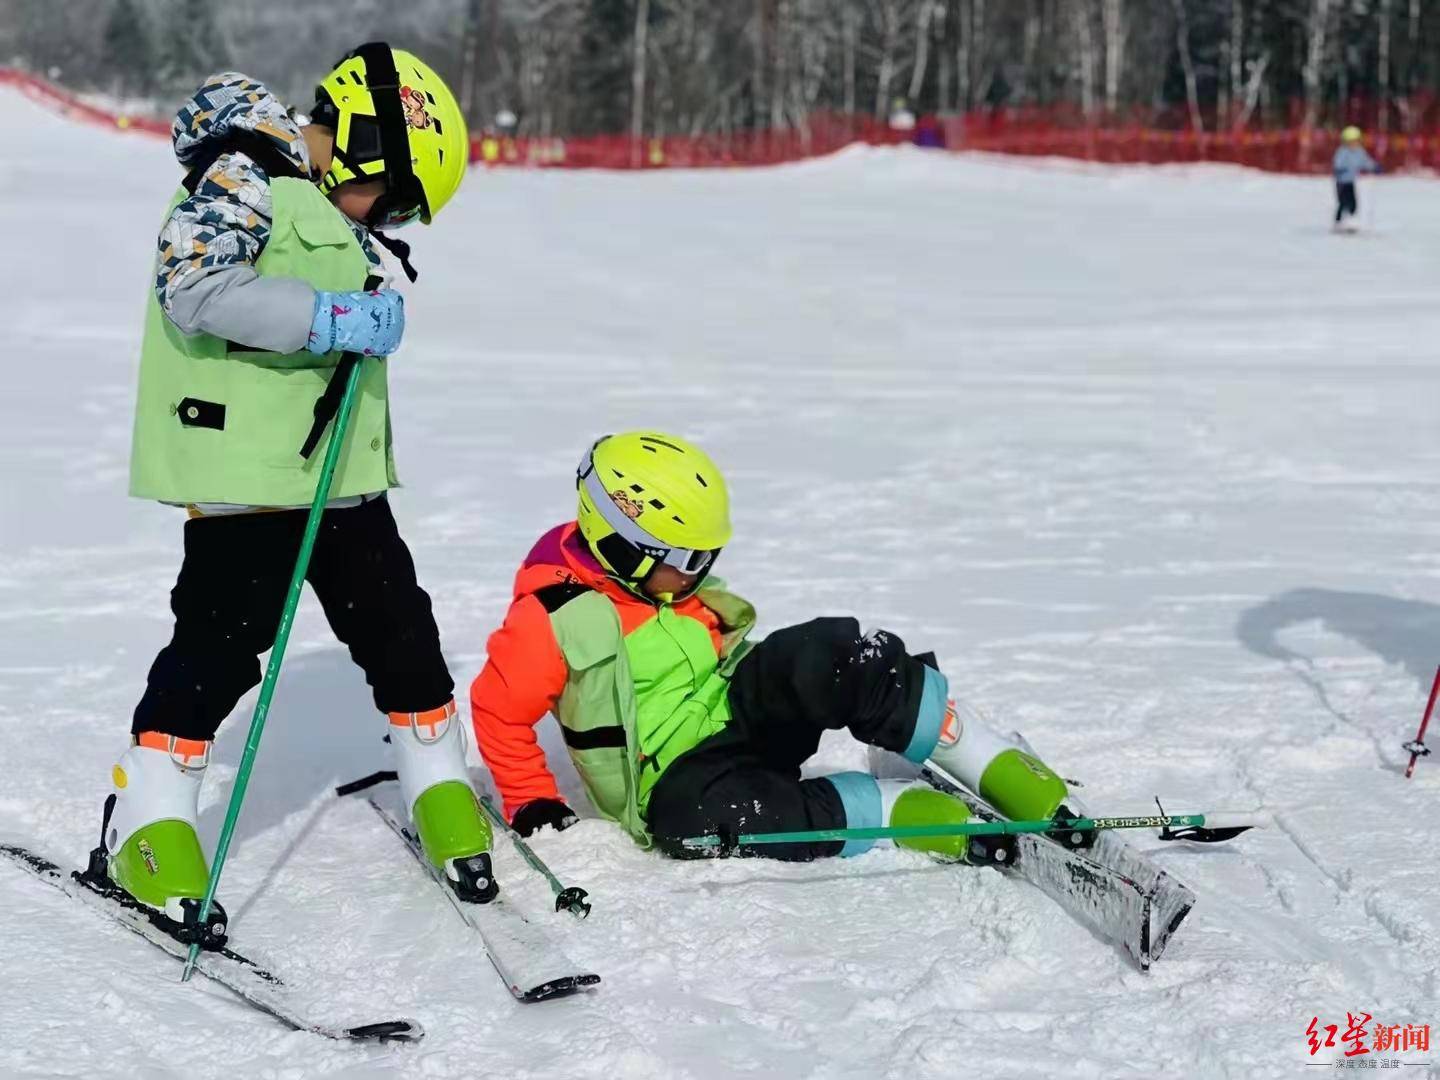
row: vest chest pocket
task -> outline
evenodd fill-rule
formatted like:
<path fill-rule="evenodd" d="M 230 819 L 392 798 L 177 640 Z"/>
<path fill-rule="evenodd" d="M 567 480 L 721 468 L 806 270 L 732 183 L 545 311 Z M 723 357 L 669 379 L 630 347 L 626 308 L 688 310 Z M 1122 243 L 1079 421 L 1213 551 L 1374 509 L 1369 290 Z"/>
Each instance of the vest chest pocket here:
<path fill-rule="evenodd" d="M 303 245 L 309 248 L 340 247 L 357 242 L 355 234 L 344 221 L 338 209 L 335 214 L 329 217 L 315 216 L 306 216 L 293 219 L 289 224 Z"/>

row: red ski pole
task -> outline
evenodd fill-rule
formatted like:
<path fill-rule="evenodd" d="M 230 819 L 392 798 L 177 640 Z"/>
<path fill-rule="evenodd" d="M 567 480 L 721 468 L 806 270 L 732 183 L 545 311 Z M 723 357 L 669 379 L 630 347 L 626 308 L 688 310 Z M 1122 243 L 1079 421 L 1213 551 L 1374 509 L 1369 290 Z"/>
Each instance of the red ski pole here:
<path fill-rule="evenodd" d="M 1408 750 L 1411 756 L 1405 774 L 1406 779 L 1411 778 L 1418 758 L 1422 756 L 1428 756 L 1430 751 L 1424 744 L 1424 738 L 1437 698 L 1440 693 L 1440 667 L 1437 667 L 1436 674 L 1425 710 L 1415 739 L 1411 742 L 1404 744 L 1403 749 Z"/>

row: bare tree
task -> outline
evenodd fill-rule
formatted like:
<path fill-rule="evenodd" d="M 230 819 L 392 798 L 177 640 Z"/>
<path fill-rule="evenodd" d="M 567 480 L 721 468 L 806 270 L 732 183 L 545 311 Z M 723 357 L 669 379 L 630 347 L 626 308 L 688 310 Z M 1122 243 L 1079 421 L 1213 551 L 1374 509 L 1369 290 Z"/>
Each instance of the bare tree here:
<path fill-rule="evenodd" d="M 900 37 L 900 25 L 901 13 L 898 5 L 890 0 L 871 0 L 871 8 L 875 13 L 882 30 L 874 109 L 874 114 L 878 119 L 886 116 L 889 108 L 891 87 L 897 68 L 897 53 Z"/>
<path fill-rule="evenodd" d="M 1314 128 L 1318 117 L 1323 69 L 1323 63 L 1329 38 L 1329 27 L 1333 0 L 1310 0 L 1306 30 L 1306 43 L 1305 62 L 1302 70 L 1305 106 L 1303 128 L 1306 135 Z"/>
<path fill-rule="evenodd" d="M 916 21 L 915 56 L 907 98 L 912 102 L 919 99 L 928 63 L 930 42 L 930 32 L 933 16 L 939 5 L 927 0 L 920 0 L 918 15 Z"/>
<path fill-rule="evenodd" d="M 1105 41 L 1105 77 L 1106 111 L 1111 115 L 1115 114 L 1119 107 L 1121 77 L 1124 59 L 1127 25 L 1124 15 L 1123 0 L 1103 0 L 1102 11 Z"/>
<path fill-rule="evenodd" d="M 1175 16 L 1176 27 L 1175 31 L 1177 48 L 1181 62 L 1186 89 L 1187 103 L 1192 130 L 1201 135 L 1205 129 L 1200 106 L 1195 66 L 1190 47 L 1189 24 L 1185 0 L 1172 0 Z"/>
<path fill-rule="evenodd" d="M 647 44 L 650 8 L 650 0 L 637 0 L 633 37 L 633 58 L 630 131 L 632 142 L 632 165 L 639 165 L 641 156 L 641 142 L 644 132 L 644 118 L 647 59 Z"/>
<path fill-rule="evenodd" d="M 1071 9 L 1077 47 L 1082 111 L 1087 118 L 1094 115 L 1096 107 L 1095 79 L 1098 59 L 1090 8 L 1088 0 L 1074 0 Z"/>
<path fill-rule="evenodd" d="M 1379 22 L 1377 68 L 1377 83 L 1379 94 L 1379 111 L 1377 122 L 1379 137 L 1379 149 L 1383 153 L 1389 129 L 1389 104 L 1391 96 L 1390 48 L 1391 50 L 1390 0 L 1379 0 L 1378 16 Z"/>

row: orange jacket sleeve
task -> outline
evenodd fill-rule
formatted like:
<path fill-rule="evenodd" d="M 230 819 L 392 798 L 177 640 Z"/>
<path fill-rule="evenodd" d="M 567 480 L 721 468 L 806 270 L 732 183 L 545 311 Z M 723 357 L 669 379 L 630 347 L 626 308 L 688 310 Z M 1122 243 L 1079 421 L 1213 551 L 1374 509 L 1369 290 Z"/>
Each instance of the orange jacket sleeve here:
<path fill-rule="evenodd" d="M 487 662 L 471 686 L 472 717 L 477 744 L 502 798 L 507 820 L 528 801 L 541 798 L 560 799 L 556 783 L 546 764 L 544 751 L 539 747 L 534 728 L 554 708 L 566 684 L 568 669 L 554 635 L 547 611 L 533 595 L 526 595 L 513 602 L 504 622 L 489 638 Z"/>

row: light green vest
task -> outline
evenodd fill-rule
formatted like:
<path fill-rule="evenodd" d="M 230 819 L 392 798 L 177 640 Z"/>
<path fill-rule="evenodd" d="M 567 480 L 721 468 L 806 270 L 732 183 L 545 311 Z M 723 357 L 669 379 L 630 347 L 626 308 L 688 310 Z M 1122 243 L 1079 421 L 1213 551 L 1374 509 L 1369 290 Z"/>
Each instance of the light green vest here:
<path fill-rule="evenodd" d="M 180 504 L 212 502 L 262 506 L 301 506 L 313 500 L 319 469 L 333 424 L 307 462 L 298 453 L 313 423 L 313 410 L 342 354 L 317 356 L 305 351 L 287 355 L 246 349 L 207 334 L 185 335 L 164 315 L 153 289 L 148 302 L 132 448 L 130 495 Z M 272 232 L 255 267 L 260 276 L 296 277 L 323 291 L 361 290 L 372 271 L 361 245 L 341 214 L 311 181 L 295 178 L 275 178 L 270 181 L 273 204 Z M 384 491 L 397 484 L 391 445 L 385 363 L 380 359 L 366 357 L 343 451 L 335 474 L 332 498 Z M 182 189 L 170 206 L 187 196 Z"/>
<path fill-rule="evenodd" d="M 724 590 L 724 583 L 712 577 L 697 596 L 720 617 L 724 631 L 720 661 L 716 669 L 680 707 L 663 717 L 647 715 L 636 696 L 634 670 L 644 670 L 648 636 L 680 629 L 656 625 L 665 618 L 690 624 L 705 637 L 704 648 L 713 650 L 708 633 L 699 623 L 663 606 L 652 620 L 626 638 L 614 603 L 599 591 L 587 590 L 550 613 L 552 627 L 568 668 L 567 682 L 556 709 L 569 753 L 592 802 L 602 816 L 619 824 L 646 848 L 652 843 L 645 819 L 650 793 L 658 779 L 676 758 L 724 727 L 730 718 L 727 695 L 730 674 L 751 646 L 745 639 L 756 621 L 755 611 L 747 601 Z"/>

